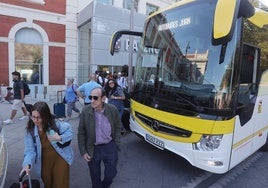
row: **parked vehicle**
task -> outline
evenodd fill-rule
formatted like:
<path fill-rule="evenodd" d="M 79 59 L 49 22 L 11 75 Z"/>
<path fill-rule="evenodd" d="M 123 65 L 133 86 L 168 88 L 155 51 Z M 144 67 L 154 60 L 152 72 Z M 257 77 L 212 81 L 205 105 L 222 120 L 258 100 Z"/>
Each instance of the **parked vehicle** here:
<path fill-rule="evenodd" d="M 7 169 L 8 161 L 8 155 L 7 146 L 4 139 L 4 138 L 3 121 L 0 115 L 0 188 L 4 188 L 5 181 Z"/>
<path fill-rule="evenodd" d="M 122 35 L 141 36 L 135 69 L 133 90 L 130 95 L 131 102 L 130 129 L 148 142 L 161 149 L 171 151 L 187 160 L 194 166 L 215 173 L 224 173 L 233 168 L 260 148 L 267 150 L 268 140 L 267 112 L 268 92 L 268 46 L 263 43 L 268 40 L 268 13 L 257 0 L 253 5 L 249 0 L 220 0 L 216 1 L 206 0 L 187 0 L 180 1 L 165 9 L 152 13 L 145 22 L 143 32 L 123 30 L 115 32 L 111 41 L 111 54 L 114 54 L 115 44 Z"/>

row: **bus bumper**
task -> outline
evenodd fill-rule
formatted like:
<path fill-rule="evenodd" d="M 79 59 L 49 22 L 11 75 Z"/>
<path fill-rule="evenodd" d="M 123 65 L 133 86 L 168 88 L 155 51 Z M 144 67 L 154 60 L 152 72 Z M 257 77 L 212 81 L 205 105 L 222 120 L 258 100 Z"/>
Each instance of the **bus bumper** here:
<path fill-rule="evenodd" d="M 149 132 L 141 126 L 132 118 L 130 118 L 130 129 L 140 137 L 149 143 L 162 150 L 168 150 L 184 158 L 192 165 L 199 168 L 210 172 L 215 173 L 221 174 L 227 172 L 229 169 L 229 164 L 231 153 L 230 154 L 231 148 L 232 134 L 224 135 L 219 148 L 213 151 L 202 151 L 194 149 L 193 144 L 195 143 L 186 143 L 178 142 L 160 137 L 156 136 Z"/>

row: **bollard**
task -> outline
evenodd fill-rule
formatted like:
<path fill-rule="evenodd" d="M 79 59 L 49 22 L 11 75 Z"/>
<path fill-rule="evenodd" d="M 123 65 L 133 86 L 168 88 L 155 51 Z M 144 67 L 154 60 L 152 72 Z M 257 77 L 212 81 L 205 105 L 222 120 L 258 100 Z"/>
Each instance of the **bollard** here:
<path fill-rule="evenodd" d="M 37 98 L 38 90 L 38 86 L 34 86 L 34 90 L 35 98 Z"/>
<path fill-rule="evenodd" d="M 44 86 L 44 99 L 46 99 L 47 90 L 47 86 Z"/>

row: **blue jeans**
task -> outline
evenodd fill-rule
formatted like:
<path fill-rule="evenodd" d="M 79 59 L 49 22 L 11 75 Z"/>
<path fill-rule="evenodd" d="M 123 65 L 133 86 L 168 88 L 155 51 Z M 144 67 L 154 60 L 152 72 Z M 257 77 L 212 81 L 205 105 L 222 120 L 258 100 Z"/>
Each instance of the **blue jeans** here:
<path fill-rule="evenodd" d="M 69 118 L 72 114 L 72 110 L 78 113 L 80 112 L 78 108 L 76 108 L 76 103 L 75 105 L 76 101 L 68 103 L 67 104 L 67 115 Z"/>
<path fill-rule="evenodd" d="M 114 141 L 109 142 L 111 143 L 106 144 L 98 145 L 94 147 L 94 156 L 90 162 L 88 164 L 90 171 L 91 178 L 92 184 L 92 188 L 109 188 L 112 183 L 113 179 L 116 175 L 117 173 L 117 169 L 116 169 L 118 158 L 118 154 L 117 147 Z M 103 162 L 105 167 L 104 172 L 104 177 L 102 181 L 101 179 L 101 162 Z"/>

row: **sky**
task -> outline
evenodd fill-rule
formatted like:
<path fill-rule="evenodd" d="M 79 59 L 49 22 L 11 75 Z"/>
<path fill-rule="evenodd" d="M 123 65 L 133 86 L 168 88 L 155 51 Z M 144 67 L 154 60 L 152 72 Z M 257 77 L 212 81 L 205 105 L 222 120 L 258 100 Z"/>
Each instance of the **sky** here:
<path fill-rule="evenodd" d="M 260 0 L 264 5 L 268 7 L 268 0 Z"/>

